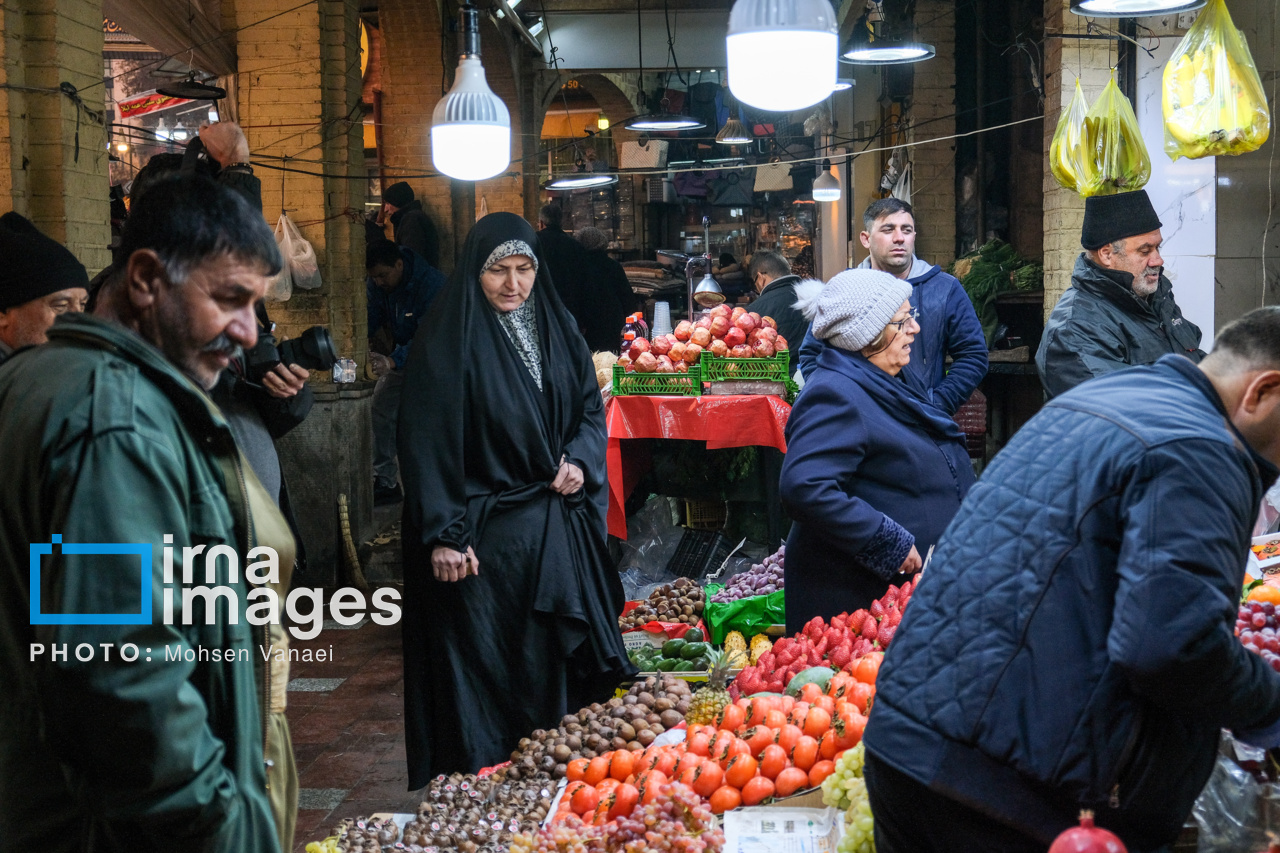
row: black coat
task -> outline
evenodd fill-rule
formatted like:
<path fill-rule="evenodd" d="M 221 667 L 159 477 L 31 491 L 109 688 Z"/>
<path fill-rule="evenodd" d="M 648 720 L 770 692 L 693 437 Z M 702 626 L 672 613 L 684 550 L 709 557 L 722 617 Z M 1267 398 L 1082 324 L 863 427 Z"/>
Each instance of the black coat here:
<path fill-rule="evenodd" d="M 621 265 L 602 250 L 584 251 L 581 273 L 585 286 L 579 323 L 588 346 L 593 352 L 620 351 L 621 333 L 626 317 L 636 309 L 637 300 Z"/>
<path fill-rule="evenodd" d="M 1036 359 L 1038 371 L 1047 395 L 1052 398 L 1089 379 L 1131 366 L 1150 364 L 1169 353 L 1183 354 L 1198 363 L 1206 354 L 1200 349 L 1201 329 L 1184 318 L 1175 301 L 1170 281 L 1162 275 L 1156 292 L 1146 300 L 1132 292 L 1132 274 L 1101 268 L 1080 254 L 1073 272 L 1071 288 L 1060 298 L 1048 320 Z"/>
<path fill-rule="evenodd" d="M 406 741 L 411 791 L 443 772 L 471 772 L 502 761 L 533 729 L 554 727 L 564 714 L 595 701 L 606 702 L 618 682 L 636 671 L 627 660 L 617 620 L 624 603 L 622 585 L 606 547 L 606 437 L 602 403 L 586 344 L 548 282 L 543 262 L 532 291 L 540 345 L 541 391 L 480 289 L 480 268 L 495 247 L 514 238 L 538 246 L 530 225 L 512 213 L 495 213 L 480 220 L 469 234 L 459 265 L 420 326 L 406 363 L 398 432 L 399 458 L 406 493 L 403 526 L 405 592 L 403 617 Z M 435 580 L 430 555 L 436 546 L 476 551 L 480 573 L 452 584 Z M 562 458 L 581 468 L 585 488 L 568 497 L 549 490 Z"/>
<path fill-rule="evenodd" d="M 429 265 L 439 270 L 439 240 L 436 228 L 422 207 L 421 202 L 416 199 L 391 215 L 395 243 L 400 246 L 409 248 L 426 259 Z"/>
<path fill-rule="evenodd" d="M 585 282 L 584 271 L 587 252 L 569 233 L 553 228 L 544 228 L 536 234 L 551 284 L 558 294 L 561 302 L 573 317 L 581 331 L 586 316 L 584 296 L 588 289 Z M 617 330 L 617 337 L 621 336 L 621 324 Z"/>
<path fill-rule="evenodd" d="M 800 276 L 794 275 L 781 276 L 770 283 L 750 305 L 751 310 L 763 316 L 770 316 L 777 324 L 779 334 L 787 340 L 789 347 L 789 373 L 793 375 L 798 366 L 801 345 L 810 322 L 795 308 L 796 296 L 795 286 L 801 281 Z"/>

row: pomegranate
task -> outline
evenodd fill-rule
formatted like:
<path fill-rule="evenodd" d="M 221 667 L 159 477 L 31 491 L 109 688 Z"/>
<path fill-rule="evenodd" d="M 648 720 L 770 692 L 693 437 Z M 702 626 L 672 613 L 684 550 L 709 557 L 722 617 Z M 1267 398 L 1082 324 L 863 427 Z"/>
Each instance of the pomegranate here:
<path fill-rule="evenodd" d="M 681 342 L 690 340 L 694 325 L 687 320 L 683 320 L 678 323 L 673 332 L 676 339 Z"/>
<path fill-rule="evenodd" d="M 694 323 L 695 330 L 697 328 L 709 329 L 711 324 L 711 316 L 703 316 Z"/>
<path fill-rule="evenodd" d="M 756 343 L 763 339 L 763 328 L 758 328 L 751 331 L 748 335 L 746 341 L 747 345 L 754 347 Z"/>
<path fill-rule="evenodd" d="M 728 316 L 726 315 L 713 316 L 709 331 L 713 338 L 723 338 L 732 326 Z M 718 307 L 724 307 L 723 305 Z"/>
<path fill-rule="evenodd" d="M 651 351 L 656 355 L 663 356 L 670 352 L 672 346 L 672 342 L 667 336 L 655 337 L 650 346 Z"/>
<path fill-rule="evenodd" d="M 778 331 L 774 328 L 766 325 L 760 327 L 757 330 L 764 338 L 772 343 L 778 338 Z"/>
<path fill-rule="evenodd" d="M 766 315 L 761 318 L 761 322 L 766 326 L 775 330 L 776 332 L 777 328 L 776 321 L 771 317 Z"/>
<path fill-rule="evenodd" d="M 717 339 L 711 342 L 709 350 L 712 354 L 718 357 L 726 357 L 729 353 L 729 347 L 725 340 Z"/>
<path fill-rule="evenodd" d="M 1082 809 L 1079 819 L 1079 826 L 1067 829 L 1056 838 L 1050 848 L 1048 853 L 1127 853 L 1127 849 L 1118 837 L 1109 831 L 1094 826 L 1094 815 L 1092 811 Z"/>
<path fill-rule="evenodd" d="M 740 306 L 736 306 L 731 310 L 730 320 L 735 323 L 739 317 L 746 313 L 746 309 Z"/>
<path fill-rule="evenodd" d="M 656 370 L 657 373 L 674 373 L 674 364 L 668 355 L 660 355 L 656 358 L 658 362 Z"/>
<path fill-rule="evenodd" d="M 788 341 L 779 334 L 774 342 L 775 351 L 789 350 Z"/>
<path fill-rule="evenodd" d="M 753 349 L 744 343 L 732 347 L 730 351 L 730 356 L 736 358 L 748 358 L 753 356 Z"/>
<path fill-rule="evenodd" d="M 658 365 L 658 359 L 650 352 L 642 352 L 634 361 L 636 372 L 645 373 L 655 373 Z"/>
<path fill-rule="evenodd" d="M 762 325 L 762 319 L 761 315 L 756 312 L 748 312 L 750 317 L 752 318 L 755 323 L 757 327 Z"/>
<path fill-rule="evenodd" d="M 691 364 L 697 363 L 703 348 L 698 343 L 690 342 L 686 346 L 683 359 L 686 363 Z"/>
<path fill-rule="evenodd" d="M 691 337 L 691 342 L 699 346 L 704 348 L 708 346 L 712 339 L 712 333 L 709 328 L 702 328 L 700 327 L 695 329 Z"/>
<path fill-rule="evenodd" d="M 737 318 L 734 322 L 735 326 L 748 334 L 758 326 L 758 322 L 754 318 L 752 314 L 744 313 Z"/>
<path fill-rule="evenodd" d="M 747 332 L 735 326 L 726 332 L 724 339 L 725 343 L 731 348 L 745 344 L 747 339 Z"/>
<path fill-rule="evenodd" d="M 625 354 L 619 358 L 617 363 L 621 365 L 626 370 L 630 370 L 633 362 L 629 355 Z"/>
<path fill-rule="evenodd" d="M 720 303 L 710 310 L 710 315 L 713 319 L 716 317 L 722 316 L 728 319 L 730 318 L 733 310 L 731 306 L 725 303 Z"/>
<path fill-rule="evenodd" d="M 688 364 L 682 360 L 674 363 L 675 373 L 687 373 L 688 369 Z"/>
<path fill-rule="evenodd" d="M 640 355 L 650 351 L 650 346 L 649 341 L 643 338 L 637 338 L 632 344 L 628 353 L 633 360 L 637 360 Z"/>
<path fill-rule="evenodd" d="M 775 353 L 773 345 L 769 341 L 761 339 L 753 346 L 753 353 L 756 357 L 765 358 L 772 357 Z"/>
<path fill-rule="evenodd" d="M 674 362 L 683 360 L 685 351 L 688 344 L 683 342 L 674 343 L 668 353 L 672 360 Z"/>

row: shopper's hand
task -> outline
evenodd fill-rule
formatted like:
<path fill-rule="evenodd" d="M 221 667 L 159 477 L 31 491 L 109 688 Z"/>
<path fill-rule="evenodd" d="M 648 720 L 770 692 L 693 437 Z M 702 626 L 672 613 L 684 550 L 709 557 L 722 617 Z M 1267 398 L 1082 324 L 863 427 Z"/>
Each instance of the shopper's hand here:
<path fill-rule="evenodd" d="M 281 399 L 287 399 L 297 395 L 304 388 L 310 372 L 298 365 L 286 365 L 282 363 L 276 365 L 272 370 L 263 376 L 262 384 L 271 396 Z"/>
<path fill-rule="evenodd" d="M 375 377 L 381 377 L 393 371 L 395 367 L 394 361 L 390 357 L 377 353 L 369 353 L 369 359 L 370 369 Z"/>
<path fill-rule="evenodd" d="M 249 162 L 250 152 L 246 137 L 239 125 L 233 122 L 219 122 L 213 124 L 203 123 L 199 129 L 199 136 L 208 155 L 222 167 L 235 163 Z"/>
<path fill-rule="evenodd" d="M 465 553 L 447 546 L 437 546 L 432 553 L 432 566 L 435 578 L 442 582 L 455 582 L 465 579 L 469 574 L 479 575 L 479 568 L 478 561 L 471 546 L 468 547 Z"/>
<path fill-rule="evenodd" d="M 566 496 L 576 493 L 584 486 L 584 476 L 582 470 L 577 466 L 568 462 L 562 457 L 557 475 L 549 487 L 553 491 Z"/>
<path fill-rule="evenodd" d="M 914 544 L 909 553 L 898 571 L 902 574 L 913 574 L 921 569 L 923 564 L 920 556 Z"/>

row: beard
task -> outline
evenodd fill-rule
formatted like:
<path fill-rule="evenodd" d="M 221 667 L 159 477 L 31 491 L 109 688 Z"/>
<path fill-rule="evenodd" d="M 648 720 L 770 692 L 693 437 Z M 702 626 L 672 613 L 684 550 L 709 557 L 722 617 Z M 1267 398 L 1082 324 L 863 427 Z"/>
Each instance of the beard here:
<path fill-rule="evenodd" d="M 1132 288 L 1138 296 L 1146 298 L 1155 293 L 1159 286 L 1160 277 L 1163 273 L 1163 266 L 1144 268 L 1143 274 L 1134 276 Z"/>

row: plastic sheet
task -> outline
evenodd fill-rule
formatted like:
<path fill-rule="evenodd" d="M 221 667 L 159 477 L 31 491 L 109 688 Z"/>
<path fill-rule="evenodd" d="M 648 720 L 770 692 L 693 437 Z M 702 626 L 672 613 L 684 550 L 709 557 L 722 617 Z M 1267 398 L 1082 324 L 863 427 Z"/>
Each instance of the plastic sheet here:
<path fill-rule="evenodd" d="M 737 630 L 747 637 L 761 633 L 775 624 L 785 624 L 785 590 L 780 590 L 766 595 L 749 597 L 730 602 L 711 602 L 710 597 L 722 589 L 722 585 L 710 585 L 706 590 L 708 601 L 704 610 L 704 618 L 710 630 L 710 640 L 717 645 L 721 645 L 729 631 Z"/>
<path fill-rule="evenodd" d="M 1241 762 L 1257 764 L 1266 761 L 1266 754 L 1261 750 L 1242 744 L 1224 731 L 1213 773 L 1193 808 L 1192 816 L 1198 828 L 1198 853 L 1235 853 L 1267 849 L 1271 835 L 1280 833 L 1280 807 L 1280 784 L 1260 782 Z"/>
<path fill-rule="evenodd" d="M 668 571 L 668 563 L 678 547 L 684 531 L 678 523 L 678 513 L 675 499 L 663 496 L 654 496 L 627 522 L 628 536 L 622 543 L 622 554 L 619 565 L 626 600 L 645 600 L 658 586 L 675 581 L 676 576 Z"/>
<path fill-rule="evenodd" d="M 1164 123 L 1164 149 L 1171 159 L 1243 154 L 1255 150 L 1266 142 L 1270 129 L 1270 114 L 1264 89 L 1245 37 L 1235 26 L 1223 0 L 1209 0 L 1167 63 L 1163 74 L 1162 99 Z"/>
<path fill-rule="evenodd" d="M 1081 172 L 1077 174 L 1076 191 L 1084 197 L 1132 191 L 1142 188 L 1149 181 L 1151 169 L 1150 159 L 1131 104 L 1119 89 L 1113 75 L 1097 100 L 1089 110 L 1084 121 L 1082 132 Z"/>
<path fill-rule="evenodd" d="M 1078 176 L 1083 172 L 1082 159 L 1083 155 L 1082 142 L 1084 123 L 1088 110 L 1088 105 L 1083 94 L 1078 76 L 1075 83 L 1075 92 L 1067 108 L 1060 118 L 1051 143 L 1050 152 L 1050 167 L 1052 175 L 1059 184 L 1065 188 L 1073 191 L 1077 190 Z"/>

